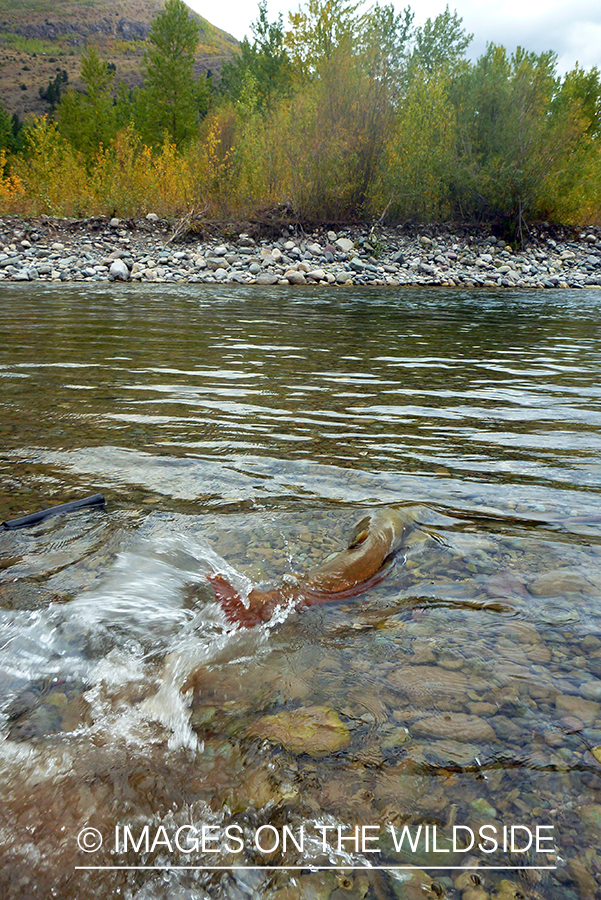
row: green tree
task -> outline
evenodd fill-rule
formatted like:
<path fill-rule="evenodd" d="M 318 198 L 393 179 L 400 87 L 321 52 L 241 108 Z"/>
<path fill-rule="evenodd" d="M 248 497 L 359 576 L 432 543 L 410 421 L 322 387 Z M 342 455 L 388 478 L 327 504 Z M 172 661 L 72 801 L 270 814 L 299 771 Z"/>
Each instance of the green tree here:
<path fill-rule="evenodd" d="M 405 90 L 409 49 L 413 31 L 413 13 L 408 6 L 398 14 L 392 5 L 381 7 L 377 5 L 362 15 L 353 49 L 355 57 L 355 81 L 357 88 L 352 117 L 356 125 L 356 139 L 357 186 L 356 213 L 365 214 L 374 180 L 377 176 L 387 139 L 393 125 L 400 98 Z"/>
<path fill-rule="evenodd" d="M 276 97 L 289 95 L 292 88 L 292 67 L 284 45 L 284 29 L 282 15 L 274 22 L 270 23 L 267 18 L 267 4 L 265 0 L 259 3 L 259 17 L 250 27 L 254 38 L 252 45 L 246 37 L 241 42 L 239 56 L 232 62 L 225 64 L 222 69 L 220 85 L 223 92 L 238 100 L 248 91 L 251 84 L 256 98 L 256 105 L 262 109 L 269 108 Z"/>
<path fill-rule="evenodd" d="M 24 139 L 24 124 L 16 112 L 11 115 L 12 143 L 12 150 L 16 153 L 21 153 L 24 149 L 25 140 Z"/>
<path fill-rule="evenodd" d="M 208 107 L 209 86 L 206 79 L 200 82 L 194 77 L 194 63 L 200 35 L 200 27 L 183 0 L 166 0 L 164 10 L 157 15 L 152 24 L 149 36 L 149 44 L 144 57 L 145 81 L 144 89 L 138 93 L 138 118 L 143 137 L 154 146 L 162 144 L 165 133 L 174 144 L 180 145 L 190 140 L 197 132 L 199 120 Z"/>
<path fill-rule="evenodd" d="M 584 129 L 584 120 L 577 105 L 556 102 L 560 83 L 556 73 L 556 55 L 550 51 L 539 55 L 520 48 L 509 58 L 503 47 L 491 44 L 462 81 L 463 98 L 458 107 L 459 129 L 460 133 L 457 186 L 463 209 L 505 221 L 517 239 L 523 242 L 527 220 L 534 217 L 554 215 L 558 186 L 566 178 L 574 163 L 574 151 L 578 148 Z"/>
<path fill-rule="evenodd" d="M 301 147 L 298 153 L 314 191 L 296 189 L 296 195 L 311 198 L 303 204 L 318 209 L 313 196 L 323 197 L 322 215 L 334 218 L 364 215 L 374 179 L 378 170 L 387 135 L 394 118 L 396 105 L 405 85 L 412 29 L 413 15 L 409 7 L 397 14 L 392 4 L 385 6 L 376 5 L 364 12 L 359 12 L 359 4 L 342 0 L 308 0 L 306 6 L 290 16 L 291 29 L 286 33 L 286 40 L 295 70 L 303 80 L 300 91 L 307 96 L 303 105 L 304 114 L 314 113 L 314 121 L 307 120 L 307 141 L 313 148 L 310 159 L 304 158 Z"/>
<path fill-rule="evenodd" d="M 0 104 L 0 150 L 4 150 L 12 152 L 13 148 L 13 134 L 11 117 L 2 104 Z"/>
<path fill-rule="evenodd" d="M 456 158 L 456 129 L 455 112 L 449 96 L 449 76 L 439 72 L 431 73 L 414 70 L 405 98 L 388 133 L 379 177 L 372 199 L 373 212 L 379 214 L 380 219 L 433 221 L 446 217 L 450 211 L 451 186 Z"/>
<path fill-rule="evenodd" d="M 384 89 L 382 96 L 386 96 L 388 102 L 394 103 L 398 97 L 405 82 L 410 43 L 413 35 L 413 24 L 414 14 L 409 6 L 397 14 L 393 5 L 381 7 L 377 4 L 362 16 L 359 29 L 356 35 L 355 52 L 361 59 L 362 63 L 372 82 Z"/>
<path fill-rule="evenodd" d="M 117 128 L 117 118 L 111 92 L 116 70 L 102 61 L 95 46 L 90 46 L 82 57 L 81 76 L 86 89 L 83 93 L 70 89 L 62 96 L 57 112 L 60 132 L 75 148 L 89 157 L 102 146 L 108 146 L 114 139 Z"/>
<path fill-rule="evenodd" d="M 572 150 L 562 169 L 553 180 L 554 195 L 551 200 L 556 218 L 561 221 L 581 223 L 598 220 L 601 207 L 601 72 L 595 67 L 587 71 L 578 66 L 565 75 L 552 104 L 552 114 L 555 119 L 568 119 L 579 124 L 578 132 L 572 143 Z"/>
<path fill-rule="evenodd" d="M 447 5 L 444 12 L 440 14 L 433 20 L 429 18 L 423 25 L 414 31 L 414 47 L 411 62 L 417 69 L 430 74 L 436 71 L 443 71 L 451 75 L 455 73 L 464 60 L 466 51 L 474 36 L 465 31 L 461 17 L 455 12 L 451 13 Z"/>
<path fill-rule="evenodd" d="M 556 99 L 556 106 L 569 105 L 577 105 L 586 122 L 586 132 L 591 137 L 601 137 L 601 72 L 595 67 L 587 71 L 578 66 L 565 75 Z"/>
<path fill-rule="evenodd" d="M 360 29 L 359 2 L 350 2 L 350 0 L 308 0 L 305 7 L 289 14 L 290 29 L 286 32 L 285 41 L 293 67 L 300 78 L 312 77 L 322 62 L 331 60 L 339 47 L 344 44 L 351 47 Z"/>
<path fill-rule="evenodd" d="M 52 110 L 54 111 L 60 100 L 63 91 L 68 82 L 68 72 L 64 69 L 57 73 L 54 79 L 50 80 L 46 88 L 39 88 L 39 94 L 41 99 L 49 103 Z"/>

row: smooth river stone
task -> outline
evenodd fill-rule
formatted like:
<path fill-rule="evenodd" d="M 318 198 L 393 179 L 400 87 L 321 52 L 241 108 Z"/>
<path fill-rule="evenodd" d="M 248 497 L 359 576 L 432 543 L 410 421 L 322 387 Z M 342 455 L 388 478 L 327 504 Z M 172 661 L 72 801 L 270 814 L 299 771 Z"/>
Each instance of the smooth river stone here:
<path fill-rule="evenodd" d="M 582 820 L 586 828 L 601 839 L 601 805 L 595 804 L 582 806 L 580 812 Z"/>
<path fill-rule="evenodd" d="M 591 863 L 587 864 L 584 860 L 577 858 L 571 858 L 568 863 L 568 869 L 573 879 L 576 883 L 578 887 L 578 894 L 582 897 L 594 897 L 597 893 L 597 883 L 595 878 L 589 868 Z"/>
<path fill-rule="evenodd" d="M 581 684 L 581 693 L 585 699 L 597 701 L 597 700 L 601 700 L 601 680 L 592 680 Z"/>
<path fill-rule="evenodd" d="M 556 708 L 559 713 L 564 714 L 578 718 L 587 726 L 592 726 L 599 714 L 600 708 L 599 703 L 571 695 L 558 694 L 555 699 Z"/>
<path fill-rule="evenodd" d="M 434 759 L 441 767 L 458 765 L 462 767 L 473 764 L 481 749 L 477 745 L 465 742 L 461 740 L 444 739 L 431 742 L 428 746 L 426 751 L 428 760 Z"/>
<path fill-rule="evenodd" d="M 468 680 L 462 672 L 454 670 L 449 670 L 436 666 L 426 666 L 416 665 L 397 669 L 388 676 L 388 681 L 390 685 L 403 691 L 415 702 L 425 699 L 430 702 L 438 696 L 455 697 L 460 694 L 464 694 L 470 687 Z"/>
<path fill-rule="evenodd" d="M 219 269 L 224 269 L 230 266 L 224 258 L 220 257 L 210 257 L 206 259 L 206 264 L 209 269 L 215 271 Z"/>
<path fill-rule="evenodd" d="M 293 270 L 289 270 L 285 272 L 284 277 L 288 280 L 290 284 L 306 284 L 306 279 L 304 273 L 301 271 Z"/>
<path fill-rule="evenodd" d="M 446 713 L 439 715 L 426 716 L 418 720 L 411 725 L 411 733 L 430 737 L 450 739 L 461 742 L 486 741 L 495 740 L 496 735 L 492 727 L 483 719 L 478 716 L 460 713 Z"/>
<path fill-rule="evenodd" d="M 256 278 L 256 284 L 263 285 L 272 285 L 278 283 L 279 277 L 273 274 L 269 273 L 261 273 Z"/>
<path fill-rule="evenodd" d="M 334 243 L 337 248 L 343 252 L 347 253 L 351 251 L 354 247 L 353 241 L 347 238 L 342 237 L 337 239 Z"/>
<path fill-rule="evenodd" d="M 530 592 L 536 596 L 548 597 L 559 596 L 568 593 L 588 593 L 592 590 L 592 586 L 581 573 L 572 569 L 565 568 L 561 568 L 544 573 L 529 585 Z"/>
<path fill-rule="evenodd" d="M 337 712 L 331 708 L 320 706 L 311 706 L 262 717 L 248 729 L 248 734 L 260 737 L 281 745 L 294 754 L 305 753 L 315 756 L 321 756 L 347 747 L 350 742 L 350 733 L 348 727 L 341 721 Z"/>
<path fill-rule="evenodd" d="M 113 279 L 118 280 L 127 281 L 129 278 L 129 271 L 125 263 L 120 259 L 115 259 L 110 266 L 110 275 Z"/>

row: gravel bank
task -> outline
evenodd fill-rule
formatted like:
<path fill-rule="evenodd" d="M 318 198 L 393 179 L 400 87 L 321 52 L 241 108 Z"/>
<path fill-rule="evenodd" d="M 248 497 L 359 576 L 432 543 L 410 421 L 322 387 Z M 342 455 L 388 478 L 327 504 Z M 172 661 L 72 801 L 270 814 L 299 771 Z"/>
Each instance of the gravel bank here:
<path fill-rule="evenodd" d="M 249 227 L 246 232 L 229 230 L 206 238 L 190 236 L 175 241 L 173 226 L 152 214 L 139 221 L 100 218 L 80 220 L 0 218 L 0 281 L 109 281 L 260 284 L 403 285 L 431 285 L 473 287 L 546 288 L 579 288 L 601 286 L 601 228 L 552 236 L 551 229 L 539 229 L 524 250 L 515 250 L 485 231 L 470 233 L 465 229 L 442 226 L 409 233 L 404 228 L 383 228 L 374 233 L 367 227 L 354 226 L 308 233 L 291 226 L 279 239 L 263 239 L 258 228 Z"/>

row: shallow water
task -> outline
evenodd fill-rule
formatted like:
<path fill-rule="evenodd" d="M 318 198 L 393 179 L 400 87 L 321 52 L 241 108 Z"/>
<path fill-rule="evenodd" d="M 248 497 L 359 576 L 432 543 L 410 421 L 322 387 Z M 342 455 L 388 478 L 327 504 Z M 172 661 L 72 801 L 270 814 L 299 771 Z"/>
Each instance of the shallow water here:
<path fill-rule="evenodd" d="M 230 286 L 18 286 L 0 287 L 0 521 L 102 490 L 108 507 L 50 519 L 30 529 L 0 532 L 0 768 L 3 895 L 9 897 L 242 898 L 501 898 L 588 898 L 601 888 L 601 717 L 601 463 L 601 295 L 595 291 L 519 292 L 261 289 Z M 371 508 L 401 506 L 416 512 L 417 525 L 386 578 L 359 596 L 299 613 L 286 610 L 261 628 L 235 630 L 217 606 L 205 575 L 221 571 L 241 589 L 313 567 L 344 547 L 355 523 Z M 553 837 L 550 843 L 504 849 L 502 826 Z M 462 839 L 484 826 L 499 828 L 500 848 L 466 849 Z M 79 850 L 76 838 L 87 825 L 99 830 L 104 845 L 95 852 Z M 394 847 L 405 825 L 416 842 Z M 355 825 L 374 841 L 355 846 Z M 190 840 L 206 827 L 205 849 Z M 123 848 L 125 828 L 136 841 Z"/>

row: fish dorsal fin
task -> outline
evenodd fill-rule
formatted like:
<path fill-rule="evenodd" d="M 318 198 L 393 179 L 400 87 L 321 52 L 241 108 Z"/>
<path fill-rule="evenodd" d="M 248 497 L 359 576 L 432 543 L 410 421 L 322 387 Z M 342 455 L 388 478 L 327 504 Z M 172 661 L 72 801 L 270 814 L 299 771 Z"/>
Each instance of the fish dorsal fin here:
<path fill-rule="evenodd" d="M 369 527 L 371 520 L 371 516 L 366 516 L 357 523 L 351 535 L 348 546 L 348 549 L 352 549 L 358 546 L 364 542 L 368 536 L 369 532 Z"/>

